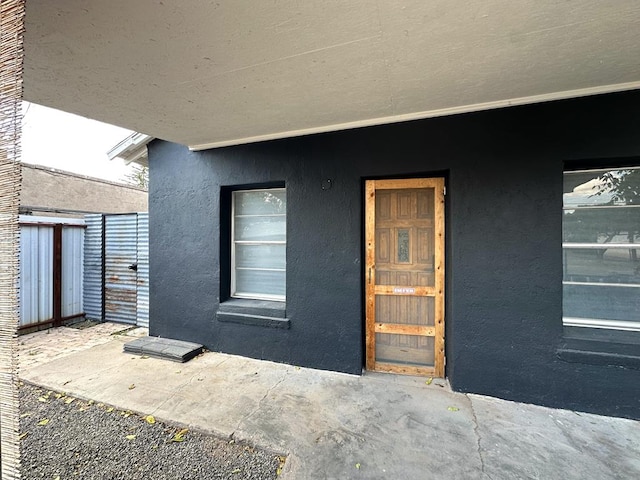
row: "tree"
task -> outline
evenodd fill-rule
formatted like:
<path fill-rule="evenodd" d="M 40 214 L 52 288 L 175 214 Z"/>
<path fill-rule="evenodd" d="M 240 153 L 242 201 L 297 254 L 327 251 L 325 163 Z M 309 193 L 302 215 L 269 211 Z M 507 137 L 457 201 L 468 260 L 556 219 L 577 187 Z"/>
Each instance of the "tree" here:
<path fill-rule="evenodd" d="M 625 169 L 623 170 L 609 171 L 600 176 L 599 179 L 602 183 L 601 189 L 593 195 L 601 195 L 608 192 L 612 195 L 611 202 L 623 202 L 628 205 L 640 204 L 640 170 L 636 169 Z"/>
<path fill-rule="evenodd" d="M 148 167 L 136 164 L 132 164 L 130 173 L 125 174 L 124 181 L 125 183 L 146 189 L 148 189 L 149 183 L 149 178 Z"/>
<path fill-rule="evenodd" d="M 613 205 L 617 203 L 629 206 L 640 204 L 640 169 L 623 169 L 606 172 L 598 178 L 602 183 L 600 190 L 593 195 L 602 195 L 606 193 L 611 194 L 611 199 L 609 203 Z M 626 225 L 627 238 L 629 243 L 634 243 L 640 229 L 640 219 L 634 208 L 629 212 L 623 213 L 622 218 L 618 218 L 616 223 L 619 230 L 612 232 L 609 238 L 610 240 L 616 235 L 624 232 L 623 225 Z M 631 261 L 637 264 L 638 260 L 637 249 L 630 249 L 629 253 Z M 635 271 L 640 274 L 640 266 L 638 266 Z M 616 218 L 610 213 L 608 213 L 609 218 Z"/>

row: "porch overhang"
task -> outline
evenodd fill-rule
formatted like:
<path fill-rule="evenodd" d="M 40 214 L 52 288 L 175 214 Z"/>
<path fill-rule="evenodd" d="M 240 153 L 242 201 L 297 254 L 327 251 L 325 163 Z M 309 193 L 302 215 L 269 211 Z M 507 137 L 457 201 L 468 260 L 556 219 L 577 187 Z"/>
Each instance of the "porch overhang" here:
<path fill-rule="evenodd" d="M 387 2 L 360 0 L 325 2 L 222 0 L 215 2 L 188 2 L 169 0 L 115 0 L 107 1 L 61 0 L 31 0 L 27 3 L 25 45 L 24 95 L 27 100 L 200 149 L 544 101 L 640 88 L 639 40 L 640 4 L 635 0 L 515 1 L 509 0 L 472 0 L 463 2 L 411 0 Z"/>

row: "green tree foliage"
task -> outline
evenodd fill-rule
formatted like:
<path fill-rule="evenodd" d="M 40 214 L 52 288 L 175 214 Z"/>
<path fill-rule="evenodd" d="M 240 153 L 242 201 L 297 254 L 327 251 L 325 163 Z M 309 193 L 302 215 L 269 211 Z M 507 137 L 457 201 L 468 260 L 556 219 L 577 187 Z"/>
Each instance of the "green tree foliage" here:
<path fill-rule="evenodd" d="M 125 175 L 124 179 L 125 183 L 146 189 L 148 189 L 149 183 L 149 173 L 147 167 L 135 164 L 130 167 L 132 167 L 130 172 Z"/>

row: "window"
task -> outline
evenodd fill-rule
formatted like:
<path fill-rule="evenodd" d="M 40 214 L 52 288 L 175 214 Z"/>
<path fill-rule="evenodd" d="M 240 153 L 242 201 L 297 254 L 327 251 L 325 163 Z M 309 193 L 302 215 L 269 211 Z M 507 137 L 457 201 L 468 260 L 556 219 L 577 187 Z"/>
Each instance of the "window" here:
<path fill-rule="evenodd" d="M 640 167 L 610 169 L 570 171 L 564 173 L 563 206 L 563 324 L 568 327 L 591 327 L 616 330 L 640 331 Z"/>
<path fill-rule="evenodd" d="M 232 195 L 231 276 L 231 297 L 284 301 L 286 288 L 286 190 L 282 188 L 234 191 Z"/>

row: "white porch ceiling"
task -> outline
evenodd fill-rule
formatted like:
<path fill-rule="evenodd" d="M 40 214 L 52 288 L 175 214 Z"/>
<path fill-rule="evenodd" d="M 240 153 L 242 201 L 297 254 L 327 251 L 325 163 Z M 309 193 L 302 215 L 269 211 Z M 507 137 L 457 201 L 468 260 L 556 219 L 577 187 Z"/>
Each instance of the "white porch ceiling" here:
<path fill-rule="evenodd" d="M 26 17 L 24 95 L 26 100 L 120 126 L 197 149 L 518 104 L 622 90 L 640 88 L 640 2 L 634 0 L 438 0 L 375 1 L 231 0 L 203 1 L 153 0 L 28 0 Z"/>

